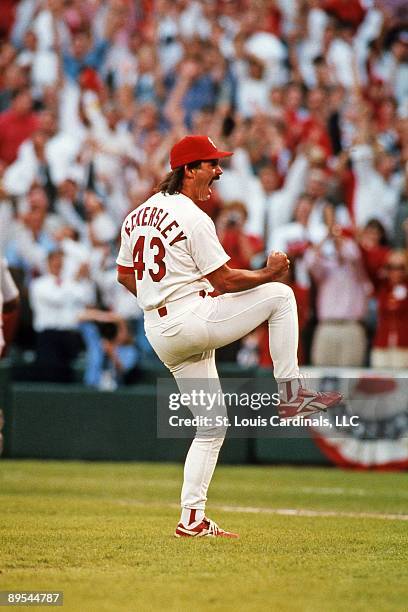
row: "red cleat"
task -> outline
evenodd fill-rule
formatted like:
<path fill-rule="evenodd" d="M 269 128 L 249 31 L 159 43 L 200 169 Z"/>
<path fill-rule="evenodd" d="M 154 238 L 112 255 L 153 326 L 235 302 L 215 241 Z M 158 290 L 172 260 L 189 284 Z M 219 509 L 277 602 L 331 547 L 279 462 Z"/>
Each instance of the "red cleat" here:
<path fill-rule="evenodd" d="M 238 534 L 226 531 L 222 529 L 213 521 L 207 518 L 204 518 L 201 523 L 194 527 L 186 527 L 181 523 L 178 524 L 174 535 L 178 538 L 185 537 L 216 537 L 235 538 L 239 538 Z"/>
<path fill-rule="evenodd" d="M 339 404 L 343 398 L 343 394 L 336 392 L 316 392 L 299 387 L 296 395 L 289 401 L 281 402 L 278 409 L 280 418 L 288 421 L 298 417 L 302 418 L 316 413 L 325 412 L 330 408 L 332 408 Z"/>

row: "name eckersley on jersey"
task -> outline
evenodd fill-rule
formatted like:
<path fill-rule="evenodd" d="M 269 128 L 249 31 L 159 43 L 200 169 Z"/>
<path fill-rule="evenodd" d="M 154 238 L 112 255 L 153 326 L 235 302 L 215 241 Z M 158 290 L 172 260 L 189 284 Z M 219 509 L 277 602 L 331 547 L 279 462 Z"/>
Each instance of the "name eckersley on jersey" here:
<path fill-rule="evenodd" d="M 211 291 L 211 285 L 205 277 L 209 273 L 226 263 L 229 259 L 218 239 L 213 221 L 188 198 L 182 194 L 167 195 L 157 193 L 127 216 L 122 226 L 120 250 L 116 261 L 119 267 L 125 267 L 126 273 L 135 272 L 139 305 L 146 311 L 201 290 Z"/>
<path fill-rule="evenodd" d="M 124 230 L 129 237 L 132 231 L 137 227 L 141 227 L 150 226 L 155 228 L 167 241 L 169 246 L 173 246 L 175 243 L 188 239 L 184 232 L 180 227 L 178 222 L 172 216 L 169 212 L 161 208 L 148 206 L 144 206 L 136 210 L 126 221 L 124 226 Z"/>

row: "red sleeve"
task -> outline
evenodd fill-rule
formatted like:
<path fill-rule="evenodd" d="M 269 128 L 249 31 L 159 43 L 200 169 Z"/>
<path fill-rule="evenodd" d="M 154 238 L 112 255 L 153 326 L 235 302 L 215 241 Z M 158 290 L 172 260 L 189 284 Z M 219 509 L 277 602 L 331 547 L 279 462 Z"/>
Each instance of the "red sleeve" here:
<path fill-rule="evenodd" d="M 382 269 L 386 262 L 390 249 L 387 247 L 379 246 L 372 249 L 367 249 L 360 245 L 359 244 L 365 269 L 376 290 L 382 281 Z"/>
<path fill-rule="evenodd" d="M 117 271 L 123 274 L 126 274 L 131 275 L 129 274 L 134 274 L 135 271 L 133 267 L 129 267 L 117 264 Z"/>
<path fill-rule="evenodd" d="M 252 235 L 248 235 L 249 241 L 251 246 L 255 252 L 256 253 L 262 252 L 264 249 L 264 243 L 262 239 L 258 236 Z"/>

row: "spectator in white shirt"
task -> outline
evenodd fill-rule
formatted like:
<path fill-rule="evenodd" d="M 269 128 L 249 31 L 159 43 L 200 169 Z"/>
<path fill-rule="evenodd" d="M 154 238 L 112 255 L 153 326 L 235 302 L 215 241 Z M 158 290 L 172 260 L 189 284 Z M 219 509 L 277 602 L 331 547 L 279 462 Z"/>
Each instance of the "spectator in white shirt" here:
<path fill-rule="evenodd" d="M 84 173 L 80 167 L 77 168 L 79 172 L 75 172 L 76 168 L 74 166 L 58 186 L 58 192 L 55 204 L 55 213 L 63 226 L 67 225 L 74 229 L 83 238 L 86 234 L 86 228 L 83 205 L 80 193 L 80 187 Z"/>
<path fill-rule="evenodd" d="M 32 281 L 29 289 L 30 301 L 33 314 L 33 326 L 36 333 L 37 345 L 37 355 L 36 370 L 38 379 L 55 382 L 71 382 L 74 378 L 72 363 L 78 354 L 81 344 L 78 328 L 80 314 L 88 305 L 92 305 L 94 300 L 93 287 L 88 278 L 88 270 L 86 265 L 81 266 L 75 280 L 64 280 L 62 274 L 64 259 L 62 251 L 52 251 L 48 257 L 48 273 Z"/>
<path fill-rule="evenodd" d="M 48 226 L 50 220 L 47 216 L 48 210 L 48 202 L 44 189 L 37 185 L 33 185 L 27 196 L 26 205 L 26 209 L 21 212 L 19 218 L 10 229 L 11 240 L 9 241 L 6 249 L 6 253 L 10 266 L 24 270 L 28 279 L 34 274 L 44 273 L 47 268 L 47 255 L 51 250 L 55 248 L 55 242 Z"/>
<path fill-rule="evenodd" d="M 383 54 L 380 60 L 375 66 L 375 74 L 389 85 L 400 107 L 407 103 L 408 91 L 408 32 L 403 30 L 393 42 L 389 51 Z"/>
<path fill-rule="evenodd" d="M 268 83 L 265 79 L 265 67 L 263 61 L 254 56 L 248 57 L 247 68 L 247 72 L 238 79 L 237 102 L 237 110 L 244 118 L 251 117 L 258 113 L 267 111 L 269 107 L 269 97 L 270 87 Z"/>
<path fill-rule="evenodd" d="M 296 259 L 296 265 L 294 269 L 294 280 L 304 287 L 309 286 L 310 282 L 309 273 L 303 257 L 309 246 L 318 244 L 327 236 L 327 227 L 324 222 L 317 219 L 312 223 L 312 215 L 315 204 L 314 199 L 311 195 L 304 193 L 298 198 L 293 221 L 284 225 L 277 227 L 268 238 L 268 242 L 270 250 L 279 250 L 289 254 Z"/>
<path fill-rule="evenodd" d="M 245 43 L 245 48 L 246 52 L 262 61 L 265 67 L 265 77 L 270 86 L 280 86 L 286 81 L 287 77 L 286 69 L 284 64 L 287 57 L 287 49 L 279 37 L 269 32 L 262 31 L 257 20 L 261 18 L 267 19 L 266 13 L 262 16 L 250 5 L 246 17 L 246 23 L 247 31 L 252 31 L 252 33 Z M 264 9 L 268 6 L 265 2 Z"/>
<path fill-rule="evenodd" d="M 114 240 L 117 234 L 118 230 L 110 215 L 106 211 L 101 198 L 95 193 L 95 192 L 89 191 L 85 193 L 84 201 L 85 211 L 87 219 L 87 238 L 91 245 L 97 248 L 102 247 L 111 241 Z"/>
<path fill-rule="evenodd" d="M 303 250 L 308 246 L 311 241 L 310 232 L 308 228 L 308 223 L 313 207 L 313 198 L 307 194 L 302 194 L 298 199 L 294 215 L 294 220 L 289 223 L 280 226 L 275 229 L 268 238 L 268 242 L 271 250 L 279 250 L 287 253 L 291 251 L 296 247 L 297 252 L 302 244 Z M 319 240 L 324 238 L 328 229 L 324 226 L 324 233 Z"/>
<path fill-rule="evenodd" d="M 329 189 L 329 177 L 327 173 L 320 168 L 314 168 L 309 172 L 306 188 L 306 192 L 313 200 L 313 207 L 308 222 L 308 228 L 310 235 L 311 242 L 315 244 L 321 241 L 325 234 L 326 214 L 329 208 L 334 216 L 334 222 L 344 228 L 351 226 L 350 216 L 346 207 L 342 204 L 333 207 L 328 197 Z"/>
<path fill-rule="evenodd" d="M 354 87 L 354 71 L 353 64 L 354 60 L 353 41 L 353 27 L 349 24 L 344 23 L 337 26 L 337 35 L 330 45 L 327 55 L 327 60 L 335 74 L 337 82 L 347 89 Z"/>
<path fill-rule="evenodd" d="M 71 37 L 63 18 L 64 4 L 63 0 L 46 0 L 42 4 L 41 9 L 33 22 L 33 29 L 38 39 L 39 48 L 43 50 L 53 50 L 58 43 L 66 46 L 69 42 Z"/>
<path fill-rule="evenodd" d="M 297 199 L 304 189 L 308 173 L 309 164 L 306 156 L 300 153 L 295 159 L 290 167 L 285 179 L 285 181 L 281 189 L 269 194 L 265 194 L 266 200 L 266 209 L 269 238 L 277 228 L 290 222 L 292 219 Z M 268 243 L 268 250 L 271 248 Z"/>
<path fill-rule="evenodd" d="M 4 175 L 4 186 L 9 194 L 19 196 L 26 194 L 33 182 L 39 182 L 45 186 L 47 182 L 56 185 L 62 181 L 70 170 L 79 151 L 80 141 L 77 137 L 66 132 L 58 131 L 57 124 L 57 117 L 52 111 L 46 110 L 41 113 L 39 129 L 35 131 L 32 137 L 24 141 L 18 151 L 18 157 L 7 169 Z"/>
<path fill-rule="evenodd" d="M 267 214 L 269 198 L 278 190 L 280 183 L 280 176 L 275 165 L 267 164 L 260 168 L 258 175 L 261 184 L 263 195 L 264 205 L 263 203 L 264 219 L 264 234 L 265 244 L 268 244 L 268 237 L 271 229 L 269 226 L 269 215 Z"/>
<path fill-rule="evenodd" d="M 375 154 L 373 147 L 368 144 L 362 143 L 355 146 L 350 153 L 355 177 L 354 208 L 355 223 L 359 226 L 363 226 L 371 219 L 377 219 L 383 224 L 390 236 L 392 236 L 400 193 L 400 186 L 393 179 L 396 162 L 394 155 L 383 152 Z"/>
<path fill-rule="evenodd" d="M 83 265 L 86 264 L 92 269 L 92 258 L 93 252 L 89 247 L 80 241 L 78 233 L 71 226 L 63 226 L 54 233 L 54 237 L 58 245 L 58 250 L 62 251 L 64 255 L 64 264 L 62 274 L 63 280 L 72 280 L 76 279 L 78 273 Z"/>
<path fill-rule="evenodd" d="M 53 50 L 42 47 L 39 43 L 37 33 L 33 30 L 29 30 L 24 34 L 23 47 L 17 58 L 17 64 L 25 69 L 30 71 L 31 80 L 34 87 L 34 91 L 36 95 L 40 94 L 45 86 L 52 85 L 57 82 L 58 72 L 58 56 Z"/>

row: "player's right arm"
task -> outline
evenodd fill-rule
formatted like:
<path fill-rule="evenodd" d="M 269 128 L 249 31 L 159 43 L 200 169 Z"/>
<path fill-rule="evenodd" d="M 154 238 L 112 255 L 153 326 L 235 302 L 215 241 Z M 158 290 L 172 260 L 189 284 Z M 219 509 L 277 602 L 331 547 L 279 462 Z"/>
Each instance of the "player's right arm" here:
<path fill-rule="evenodd" d="M 133 268 L 129 269 L 129 272 L 123 270 L 123 266 L 118 267 L 117 278 L 118 282 L 124 286 L 129 291 L 135 296 L 137 297 L 136 282 L 135 274 Z"/>
<path fill-rule="evenodd" d="M 133 257 L 128 235 L 126 231 L 126 218 L 122 226 L 121 235 L 121 244 L 118 256 L 116 261 L 117 265 L 117 281 L 135 296 L 137 297 L 136 279 L 135 274 Z"/>
<path fill-rule="evenodd" d="M 269 255 L 266 267 L 259 270 L 252 270 L 234 269 L 225 264 L 216 270 L 206 276 L 211 285 L 220 293 L 233 293 L 247 290 L 268 282 L 278 281 L 283 278 L 289 267 L 289 261 L 285 253 L 279 252 L 274 252 Z"/>

